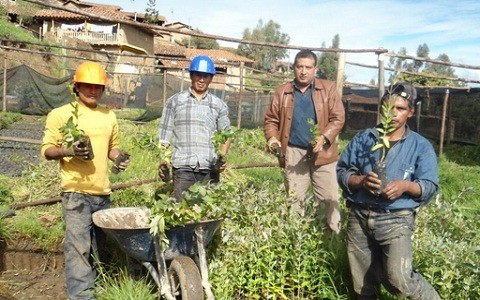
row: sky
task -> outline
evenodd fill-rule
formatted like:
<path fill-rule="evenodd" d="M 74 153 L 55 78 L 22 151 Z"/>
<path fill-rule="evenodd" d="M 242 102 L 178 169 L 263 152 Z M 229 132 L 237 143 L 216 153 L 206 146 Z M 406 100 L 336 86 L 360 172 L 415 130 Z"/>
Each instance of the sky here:
<path fill-rule="evenodd" d="M 260 19 L 265 23 L 272 20 L 280 25 L 280 31 L 290 36 L 290 45 L 305 47 L 320 48 L 324 42 L 327 47 L 331 46 L 332 40 L 337 33 L 340 37 L 340 48 L 349 49 L 373 49 L 384 48 L 390 51 L 398 52 L 404 46 L 408 55 L 416 56 L 417 46 L 426 43 L 430 50 L 429 58 L 435 59 L 441 54 L 447 54 L 451 62 L 480 67 L 480 1 L 476 0 L 385 0 L 371 1 L 357 0 L 333 0 L 329 1 L 315 0 L 180 0 L 171 1 L 156 0 L 156 8 L 159 14 L 165 17 L 168 23 L 182 22 L 209 34 L 241 39 L 245 28 L 254 29 Z M 353 66 L 346 64 L 345 71 L 349 82 L 367 83 L 372 79 L 377 80 L 377 70 Z M 90 2 L 118 5 L 125 11 L 144 13 L 149 0 L 91 0 Z M 361 54 L 349 52 L 346 56 L 346 62 L 377 65 L 377 56 L 373 53 Z M 455 74 L 461 78 L 480 80 L 480 70 L 470 70 L 462 68 L 455 68 Z M 219 45 L 236 47 L 236 44 L 219 41 Z M 289 50 L 291 61 L 298 50 Z"/>

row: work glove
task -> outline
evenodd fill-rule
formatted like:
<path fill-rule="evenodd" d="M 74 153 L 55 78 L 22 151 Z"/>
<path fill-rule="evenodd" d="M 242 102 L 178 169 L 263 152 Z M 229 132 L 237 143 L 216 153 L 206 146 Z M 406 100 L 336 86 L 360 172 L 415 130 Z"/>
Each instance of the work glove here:
<path fill-rule="evenodd" d="M 281 146 L 281 142 L 275 137 L 271 137 L 267 142 L 267 144 L 270 150 L 272 148 L 273 144 L 279 144 L 277 145 Z"/>
<path fill-rule="evenodd" d="M 268 150 L 272 153 L 279 158 L 283 156 L 280 140 L 279 142 L 278 139 L 274 137 L 273 137 L 269 139 L 267 143 L 268 145 Z"/>
<path fill-rule="evenodd" d="M 90 152 L 88 146 L 80 141 L 77 141 L 72 144 L 72 146 L 67 148 L 66 144 L 62 146 L 62 152 L 63 156 L 67 157 L 71 157 L 75 156 L 86 160 L 90 158 Z"/>
<path fill-rule="evenodd" d="M 170 166 L 167 162 L 163 161 L 161 162 L 160 163 L 158 169 L 158 174 L 161 179 L 163 182 L 167 182 L 171 180 L 170 170 Z"/>
<path fill-rule="evenodd" d="M 129 160 L 130 156 L 127 152 L 123 151 L 120 151 L 119 155 L 115 158 L 114 163 L 114 165 L 111 170 L 113 172 L 111 173 L 117 174 L 120 172 L 125 171 L 129 164 Z"/>

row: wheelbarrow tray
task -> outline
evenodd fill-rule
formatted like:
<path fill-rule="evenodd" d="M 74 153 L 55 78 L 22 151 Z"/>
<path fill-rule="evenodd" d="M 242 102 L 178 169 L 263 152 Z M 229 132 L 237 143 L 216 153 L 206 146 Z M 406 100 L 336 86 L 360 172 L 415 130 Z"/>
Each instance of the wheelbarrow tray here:
<path fill-rule="evenodd" d="M 156 258 L 153 237 L 149 232 L 150 228 L 149 224 L 150 210 L 145 207 L 120 207 L 118 208 L 111 208 L 95 212 L 92 217 L 95 224 L 99 227 L 110 237 L 115 240 L 121 249 L 129 256 L 141 261 L 155 262 Z M 204 245 L 208 245 L 212 239 L 222 220 L 209 220 L 196 223 L 189 223 L 182 226 L 177 226 L 169 229 L 165 232 L 169 242 L 168 248 L 163 250 L 166 261 L 181 255 L 186 256 L 192 256 L 198 254 L 197 238 L 195 231 L 203 227 L 204 234 Z"/>

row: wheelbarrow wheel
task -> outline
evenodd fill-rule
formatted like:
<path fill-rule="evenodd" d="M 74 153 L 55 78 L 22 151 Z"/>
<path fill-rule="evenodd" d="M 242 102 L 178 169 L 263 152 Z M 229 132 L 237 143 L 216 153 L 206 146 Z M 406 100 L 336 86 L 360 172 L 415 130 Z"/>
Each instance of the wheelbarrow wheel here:
<path fill-rule="evenodd" d="M 191 300 L 204 300 L 204 295 L 202 285 L 201 276 L 197 266 L 191 258 L 186 256 L 178 256 L 173 259 L 168 270 L 168 276 L 172 292 L 176 299 Z"/>

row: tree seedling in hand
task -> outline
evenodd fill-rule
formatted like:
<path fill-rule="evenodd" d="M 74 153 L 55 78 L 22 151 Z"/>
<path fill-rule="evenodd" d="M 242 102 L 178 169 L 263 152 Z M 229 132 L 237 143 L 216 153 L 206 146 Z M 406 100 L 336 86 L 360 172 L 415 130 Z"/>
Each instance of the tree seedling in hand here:
<path fill-rule="evenodd" d="M 169 182 L 172 178 L 171 174 L 170 173 L 170 166 L 172 154 L 172 150 L 170 145 L 166 146 L 161 145 L 159 146 L 160 152 L 160 163 L 158 169 L 158 173 L 160 178 L 165 182 Z"/>
<path fill-rule="evenodd" d="M 226 163 L 226 159 L 225 155 L 221 150 L 221 146 L 225 144 L 228 140 L 233 138 L 235 133 L 233 130 L 221 130 L 219 131 L 215 131 L 211 139 L 213 145 L 217 155 L 217 160 L 214 166 L 213 167 L 213 171 L 220 172 L 221 167 Z"/>
<path fill-rule="evenodd" d="M 382 103 L 382 112 L 380 121 L 380 126 L 377 127 L 377 129 L 381 134 L 379 138 L 377 143 L 372 147 L 371 151 L 382 150 L 379 161 L 377 161 L 374 167 L 374 171 L 378 176 L 381 182 L 379 190 L 378 189 L 377 194 L 380 194 L 387 184 L 388 181 L 386 171 L 386 164 L 385 160 L 387 151 L 390 147 L 389 134 L 395 130 L 395 128 L 392 123 L 392 121 L 395 115 L 394 113 L 395 99 L 390 97 Z"/>
<path fill-rule="evenodd" d="M 382 103 L 382 108 L 381 121 L 380 126 L 376 128 L 381 134 L 381 135 L 377 143 L 372 147 L 371 151 L 375 151 L 379 149 L 382 151 L 379 162 L 382 163 L 384 162 L 387 150 L 390 148 L 390 144 L 388 136 L 391 132 L 393 132 L 395 128 L 392 123 L 394 116 L 394 110 L 395 101 L 393 98 L 389 98 Z"/>
<path fill-rule="evenodd" d="M 310 128 L 309 129 L 311 136 L 311 138 L 309 144 L 307 148 L 307 152 L 306 156 L 308 160 L 312 159 L 314 156 L 313 150 L 316 144 L 319 137 L 320 137 L 320 133 L 318 131 L 318 127 L 314 120 L 310 118 L 306 120 Z"/>
<path fill-rule="evenodd" d="M 78 103 L 74 102 L 69 103 L 73 107 L 72 115 L 67 121 L 63 127 L 59 128 L 62 137 L 61 144 L 65 144 L 66 149 L 72 149 L 74 143 L 78 142 L 78 148 L 88 148 L 88 155 L 83 158 L 86 160 L 90 160 L 94 158 L 93 149 L 91 145 L 90 140 L 88 136 L 82 129 L 78 128 L 78 112 L 79 108 Z"/>

